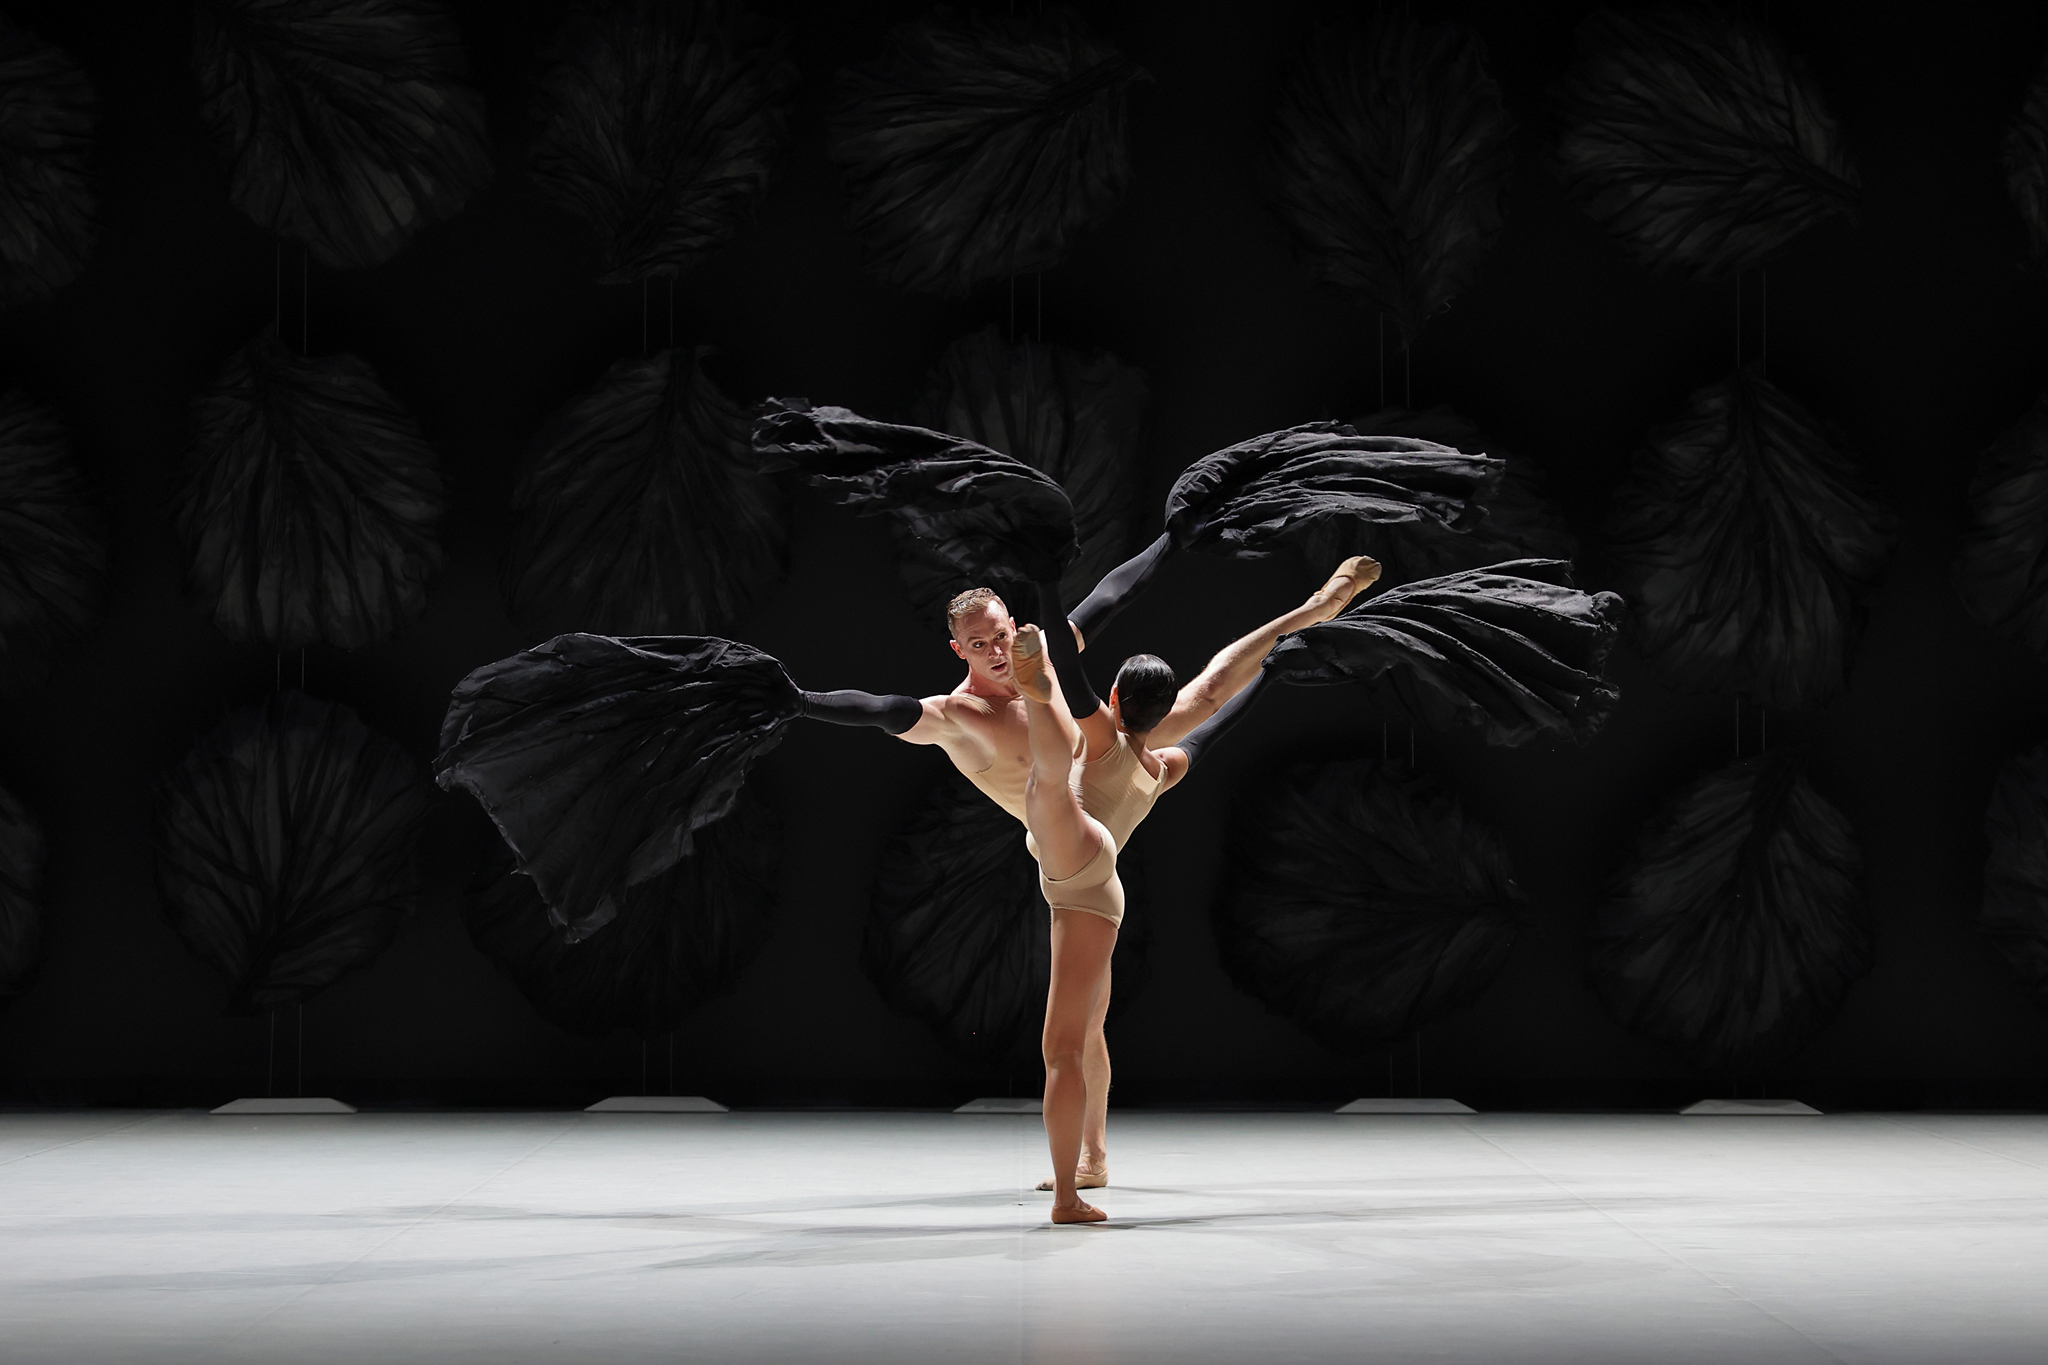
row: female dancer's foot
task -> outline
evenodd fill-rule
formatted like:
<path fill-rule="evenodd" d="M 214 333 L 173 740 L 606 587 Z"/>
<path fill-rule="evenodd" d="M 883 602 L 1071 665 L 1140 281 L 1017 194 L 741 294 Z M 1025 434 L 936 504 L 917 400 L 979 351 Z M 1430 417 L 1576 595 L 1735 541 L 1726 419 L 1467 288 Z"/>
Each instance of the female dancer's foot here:
<path fill-rule="evenodd" d="M 1063 1206 L 1056 1203 L 1051 1210 L 1051 1221 L 1055 1224 L 1087 1223 L 1106 1220 L 1107 1215 L 1103 1211 L 1077 1198 L 1072 1206 Z"/>
<path fill-rule="evenodd" d="M 1075 1184 L 1077 1189 L 1098 1189 L 1109 1185 L 1106 1161 L 1093 1164 L 1084 1156 L 1076 1167 Z M 1046 1192 L 1056 1190 L 1056 1184 L 1053 1178 L 1049 1177 L 1038 1183 L 1036 1190 Z"/>
<path fill-rule="evenodd" d="M 1344 609 L 1357 594 L 1378 580 L 1382 566 L 1370 556 L 1356 554 L 1341 563 L 1328 581 L 1311 597 L 1312 601 L 1321 600 L 1327 607 L 1333 616 Z"/>
<path fill-rule="evenodd" d="M 1035 625 L 1022 625 L 1018 629 L 1011 646 L 1011 682 L 1027 699 L 1049 705 L 1051 698 L 1051 683 L 1046 673 L 1047 660 L 1040 629 Z"/>

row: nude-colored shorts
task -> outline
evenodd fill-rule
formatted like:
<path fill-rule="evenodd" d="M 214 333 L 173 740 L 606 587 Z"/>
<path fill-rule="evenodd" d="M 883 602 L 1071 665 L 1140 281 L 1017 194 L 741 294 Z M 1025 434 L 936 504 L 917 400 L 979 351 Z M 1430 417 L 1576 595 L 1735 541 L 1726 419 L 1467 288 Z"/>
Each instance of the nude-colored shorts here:
<path fill-rule="evenodd" d="M 1125 906 L 1124 892 L 1117 874 L 1117 847 L 1107 830 L 1091 818 L 1089 822 L 1100 841 L 1098 852 L 1082 869 L 1063 879 L 1050 879 L 1040 870 L 1040 888 L 1050 910 L 1074 910 L 1098 916 L 1120 926 Z"/>

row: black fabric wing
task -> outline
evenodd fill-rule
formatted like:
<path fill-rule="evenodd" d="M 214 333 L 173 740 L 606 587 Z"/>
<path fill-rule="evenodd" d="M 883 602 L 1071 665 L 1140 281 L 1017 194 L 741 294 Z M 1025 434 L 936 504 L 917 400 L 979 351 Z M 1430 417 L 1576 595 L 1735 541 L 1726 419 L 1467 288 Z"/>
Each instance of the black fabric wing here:
<path fill-rule="evenodd" d="M 545 194 L 589 223 L 602 245 L 604 284 L 682 273 L 734 234 L 751 214 L 785 140 L 790 98 L 799 78 L 774 45 L 755 39 L 740 10 L 722 0 L 585 0 L 574 7 L 548 52 L 552 64 L 540 83 L 531 174 Z"/>
<path fill-rule="evenodd" d="M 846 175 L 852 229 L 883 279 L 904 288 L 959 296 L 986 280 L 1046 269 L 1060 262 L 1074 237 L 1108 213 L 1129 178 L 1124 124 L 1127 87 L 1143 72 L 1109 44 L 1091 36 L 1076 11 L 1058 7 L 1031 14 L 941 7 L 924 19 L 893 29 L 878 60 L 841 71 L 828 118 L 828 152 Z"/>
<path fill-rule="evenodd" d="M 2048 1010 L 2048 746 L 2039 746 L 2006 762 L 1998 777 L 1985 814 L 1985 830 L 1989 846 L 1978 927 L 2012 968 L 2032 1002 Z"/>
<path fill-rule="evenodd" d="M 0 787 L 0 1013 L 31 986 L 41 959 L 44 913 L 42 880 L 45 846 L 41 828 L 27 810 L 10 792 Z"/>
<path fill-rule="evenodd" d="M 1026 849 L 1021 825 L 950 768 L 914 815 L 881 849 L 862 950 L 862 965 L 891 1007 L 924 1022 L 943 1046 L 956 1056 L 989 1065 L 1036 1065 L 1049 973 L 1049 910 L 1038 889 L 1038 867 Z M 1126 892 L 1126 917 L 1113 953 L 1112 1018 L 1144 985 L 1151 929 L 1144 880 L 1136 859 L 1123 857 L 1117 870 Z"/>
<path fill-rule="evenodd" d="M 1220 960 L 1235 984 L 1336 1052 L 1354 1056 L 1408 1034 L 1482 994 L 1504 963 L 1515 939 L 1524 900 L 1499 837 L 1465 816 L 1457 802 L 1427 779 L 1386 763 L 1362 761 L 1294 765 L 1245 791 L 1233 808 L 1226 885 L 1211 909 Z"/>
<path fill-rule="evenodd" d="M 472 672 L 457 685 L 442 727 L 435 775 L 443 788 L 469 790 L 485 808 L 571 942 L 588 936 L 617 915 L 628 889 L 652 879 L 692 853 L 695 832 L 729 814 L 753 761 L 776 745 L 801 708 L 797 690 L 776 659 L 747 646 L 712 637 L 610 637 L 570 633 Z"/>
<path fill-rule="evenodd" d="M 1844 689 L 1869 594 L 1898 536 L 1896 515 L 1872 499 L 1866 481 L 1812 415 L 1747 367 L 1728 380 L 1694 393 L 1682 418 L 1657 433 L 1614 498 L 1607 526 L 1610 553 L 1632 612 L 1632 642 L 1672 685 L 1686 690 L 1747 694 L 1764 706 L 1814 707 Z"/>
<path fill-rule="evenodd" d="M 1344 423 L 1320 421 L 1269 433 L 1204 456 L 1185 469 L 1171 489 L 1165 505 L 1165 527 L 1177 547 L 1255 559 L 1288 548 L 1346 545 L 1339 557 L 1395 546 L 1406 529 L 1427 522 L 1429 533 L 1466 530 L 1480 522 L 1482 502 L 1498 484 L 1503 463 L 1482 453 L 1469 454 L 1431 441 L 1392 435 L 1361 435 Z"/>
<path fill-rule="evenodd" d="M 993 325 L 956 342 L 945 353 L 911 414 L 916 425 L 962 437 L 1028 464 L 1059 483 L 1071 504 L 1079 550 L 1061 579 L 1063 600 L 1074 605 L 1130 553 L 1148 388 L 1144 374 L 1105 351 L 1087 352 L 1030 341 L 1007 344 Z M 912 609 L 935 618 L 952 596 L 969 587 L 988 586 L 1019 606 L 1033 601 L 1021 578 L 970 580 L 904 528 L 897 532 L 900 567 Z"/>
<path fill-rule="evenodd" d="M 837 502 L 865 515 L 886 515 L 897 528 L 919 540 L 923 554 L 974 584 L 999 579 L 1039 582 L 1059 580 L 1077 552 L 1074 509 L 1060 484 L 1030 465 L 968 440 L 921 428 L 872 421 L 840 407 L 813 407 L 801 400 L 770 400 L 759 410 L 752 443 L 761 468 L 770 472 L 792 470 Z"/>
<path fill-rule="evenodd" d="M 566 943 L 531 878 L 518 872 L 511 852 L 499 842 L 471 884 L 464 917 L 472 941 L 514 982 L 541 1017 L 572 1033 L 594 1037 L 622 1028 L 648 1039 L 669 1032 L 706 1001 L 729 992 L 769 937 L 776 895 L 779 824 L 757 796 L 743 792 L 730 816 L 697 832 L 694 854 L 624 892 L 616 919 L 604 932 L 584 942 Z"/>
<path fill-rule="evenodd" d="M 1471 283 L 1502 225 L 1501 201 L 1512 159 L 1513 124 L 1497 85 L 1485 69 L 1479 36 L 1466 25 L 1416 20 L 1400 10 L 1381 9 L 1371 21 L 1322 28 L 1314 33 L 1282 85 L 1272 131 L 1275 207 L 1292 234 L 1297 254 L 1319 279 L 1392 315 L 1406 340 Z"/>
<path fill-rule="evenodd" d="M 0 691 L 39 685 L 47 679 L 58 658 L 92 629 L 101 616 L 109 572 L 105 526 L 95 494 L 71 455 L 68 432 L 56 414 L 15 390 L 0 397 Z"/>
<path fill-rule="evenodd" d="M 215 385 L 194 404 L 193 429 L 172 517 L 190 558 L 189 588 L 227 638 L 291 648 L 317 641 L 351 649 L 391 635 L 423 609 L 429 580 L 442 562 L 436 531 L 446 501 L 437 459 L 412 420 L 356 356 L 305 357 L 286 351 L 269 329 L 229 361 Z"/>
<path fill-rule="evenodd" d="M 1687 4 L 1654 4 L 1630 10 L 1601 10 L 1579 29 L 1580 61 L 1564 84 L 1555 168 L 1575 202 L 1649 267 L 1700 279 L 1721 278 L 1762 262 L 1814 224 L 1854 208 L 1859 183 L 1837 125 L 1802 66 L 1776 37 L 1717 8 Z"/>
<path fill-rule="evenodd" d="M 2030 246 L 2030 265 L 2037 270 L 2048 265 L 2048 62 L 2044 62 L 2027 92 L 2026 99 L 2006 139 L 2002 152 L 2008 188 L 2027 228 Z"/>
<path fill-rule="evenodd" d="M 1612 593 L 1587 594 L 1575 588 L 1569 563 L 1526 559 L 1411 583 L 1360 599 L 1334 619 L 1283 637 L 1265 659 L 1266 672 L 1281 681 L 1302 685 L 1365 684 L 1376 706 L 1430 729 L 1481 728 L 1489 744 L 1515 746 L 1545 737 L 1589 738 L 1606 721 L 1619 695 L 1601 674 L 1622 618 L 1622 600 Z"/>
<path fill-rule="evenodd" d="M 2048 394 L 1981 455 L 1968 490 L 1972 524 L 1961 540 L 1953 570 L 1956 589 L 1971 617 L 1982 625 L 2015 638 L 2037 652 L 2048 653 Z"/>
<path fill-rule="evenodd" d="M 435 0 L 198 0 L 193 64 L 202 97 L 200 121 L 228 165 L 231 201 L 258 225 L 305 244 L 315 260 L 332 267 L 368 267 L 390 258 L 416 231 L 454 215 L 493 172 L 482 97 L 463 82 L 465 58 L 452 22 Z"/>
<path fill-rule="evenodd" d="M 750 416 L 717 388 L 700 366 L 703 351 L 672 350 L 616 363 L 595 388 L 548 422 L 513 487 L 514 534 L 502 573 L 503 591 L 516 617 L 616 634 L 722 632 L 783 580 L 787 564 L 787 500 L 776 482 L 757 471 L 750 447 Z"/>
<path fill-rule="evenodd" d="M 381 954 L 419 898 L 416 844 L 433 795 L 418 764 L 392 740 L 369 729 L 349 708 L 291 691 L 230 715 L 158 784 L 154 829 L 157 886 L 170 924 L 195 955 L 220 971 L 231 984 L 229 1013 L 249 1015 L 305 1002 L 346 973 Z"/>
<path fill-rule="evenodd" d="M 47 297 L 82 272 L 98 235 L 96 178 L 90 165 L 98 114 L 96 94 L 81 70 L 68 55 L 0 17 L 0 306 Z"/>
<path fill-rule="evenodd" d="M 1861 853 L 1847 820 L 1805 781 L 1789 751 L 1740 760 L 1687 787 L 1641 827 L 1633 857 L 1595 917 L 1590 968 L 1591 984 L 1614 1017 L 1628 1030 L 1675 1047 L 1701 1070 L 1738 1070 L 1771 1065 L 1793 1054 L 1833 1018 L 1850 984 L 1870 968 L 1871 940 L 1860 898 Z"/>

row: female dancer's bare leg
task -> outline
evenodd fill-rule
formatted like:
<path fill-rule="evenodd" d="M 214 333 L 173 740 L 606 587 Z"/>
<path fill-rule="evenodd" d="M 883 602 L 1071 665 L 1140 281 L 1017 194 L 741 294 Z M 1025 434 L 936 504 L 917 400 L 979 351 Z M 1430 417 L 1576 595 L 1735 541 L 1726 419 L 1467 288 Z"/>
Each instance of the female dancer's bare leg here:
<path fill-rule="evenodd" d="M 1075 1184 L 1080 1190 L 1107 1187 L 1106 1130 L 1107 1098 L 1111 1083 L 1111 1066 L 1104 1030 L 1108 1006 L 1112 997 L 1112 980 L 1106 975 L 1096 1010 L 1090 1022 L 1082 1060 L 1082 1069 L 1087 1093 L 1080 1156 L 1075 1171 Z M 1048 1176 L 1035 1187 L 1041 1191 L 1056 1190 L 1056 1182 Z"/>

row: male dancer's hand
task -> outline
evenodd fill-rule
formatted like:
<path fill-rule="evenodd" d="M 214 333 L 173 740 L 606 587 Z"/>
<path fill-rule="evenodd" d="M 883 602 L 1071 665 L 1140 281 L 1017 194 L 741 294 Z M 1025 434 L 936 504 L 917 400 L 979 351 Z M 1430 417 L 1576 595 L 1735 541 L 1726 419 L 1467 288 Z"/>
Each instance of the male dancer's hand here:
<path fill-rule="evenodd" d="M 1326 620 L 1340 613 L 1354 597 L 1378 580 L 1382 568 L 1378 561 L 1366 555 L 1355 555 L 1342 562 L 1326 583 L 1311 596 L 1310 603 L 1320 602 L 1327 610 Z"/>

